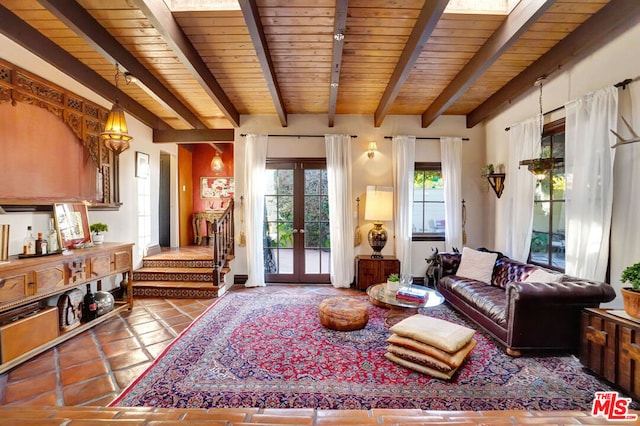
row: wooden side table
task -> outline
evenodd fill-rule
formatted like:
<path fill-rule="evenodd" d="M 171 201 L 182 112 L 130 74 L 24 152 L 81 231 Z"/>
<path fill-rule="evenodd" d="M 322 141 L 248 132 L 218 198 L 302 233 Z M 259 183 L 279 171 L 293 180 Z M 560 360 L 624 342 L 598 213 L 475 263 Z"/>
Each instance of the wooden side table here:
<path fill-rule="evenodd" d="M 587 368 L 608 381 L 616 385 L 636 399 L 640 399 L 640 321 L 628 318 L 623 310 L 613 310 L 589 308 L 582 312 L 581 323 L 580 361 Z"/>
<path fill-rule="evenodd" d="M 386 282 L 388 276 L 393 273 L 400 274 L 400 261 L 396 258 L 392 256 L 385 256 L 382 258 L 372 258 L 368 255 L 360 255 L 356 257 L 356 288 L 360 290 L 365 290 L 372 285 Z"/>

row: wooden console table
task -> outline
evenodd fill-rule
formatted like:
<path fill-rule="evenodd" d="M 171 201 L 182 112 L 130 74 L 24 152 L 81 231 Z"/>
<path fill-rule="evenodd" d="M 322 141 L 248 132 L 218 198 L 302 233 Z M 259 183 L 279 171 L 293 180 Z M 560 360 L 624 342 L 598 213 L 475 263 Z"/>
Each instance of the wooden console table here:
<path fill-rule="evenodd" d="M 587 368 L 608 381 L 616 385 L 636 399 L 640 399 L 640 321 L 624 318 L 624 311 L 589 308 L 583 311 L 581 321 L 580 361 Z M 615 316 L 612 312 L 618 313 Z"/>
<path fill-rule="evenodd" d="M 201 228 L 201 224 L 204 219 L 207 226 L 207 237 L 211 231 L 211 226 L 215 221 L 221 217 L 222 212 L 193 212 L 193 218 L 192 222 L 194 234 L 194 244 L 198 245 L 202 242 Z"/>
<path fill-rule="evenodd" d="M 0 326 L 0 339 L 3 332 L 12 333 L 10 339 L 0 341 L 0 354 L 12 353 L 0 360 L 0 374 L 125 310 L 133 308 L 133 294 L 131 286 L 132 268 L 132 243 L 104 243 L 90 248 L 75 249 L 65 254 L 56 254 L 38 257 L 21 258 L 10 256 L 9 261 L 0 265 L 0 315 L 12 317 L 14 311 L 17 317 L 12 321 Z M 54 297 L 74 288 L 84 287 L 89 283 L 97 282 L 97 290 L 102 290 L 102 280 L 122 273 L 121 287 L 124 291 L 124 299 L 116 301 L 115 309 L 91 321 L 66 332 L 59 332 L 56 301 Z M 55 328 L 51 323 L 55 319 Z M 48 329 L 40 331 L 40 327 Z"/>

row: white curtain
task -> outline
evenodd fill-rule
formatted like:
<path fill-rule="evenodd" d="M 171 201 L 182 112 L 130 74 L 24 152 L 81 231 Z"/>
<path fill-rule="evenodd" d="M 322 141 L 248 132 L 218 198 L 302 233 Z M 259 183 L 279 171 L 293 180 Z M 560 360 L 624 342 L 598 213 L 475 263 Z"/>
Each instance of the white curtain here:
<path fill-rule="evenodd" d="M 326 134 L 325 139 L 327 166 L 328 192 L 331 250 L 331 282 L 334 287 L 340 287 L 349 288 L 354 279 L 354 249 L 353 245 L 354 237 L 353 215 L 354 209 L 352 198 L 352 180 L 351 135 Z"/>
<path fill-rule="evenodd" d="M 245 208 L 245 221 L 247 225 L 246 240 L 246 248 L 248 277 L 245 287 L 265 286 L 263 235 L 264 219 L 264 200 L 266 171 L 266 163 L 268 135 L 247 134 L 245 148 L 244 180 Z"/>
<path fill-rule="evenodd" d="M 441 147 L 441 154 L 442 174 L 445 185 L 444 193 L 445 215 L 445 250 L 451 251 L 455 248 L 461 250 L 463 242 L 462 233 L 462 182 L 461 178 L 462 168 L 462 138 L 458 137 L 440 137 Z"/>
<path fill-rule="evenodd" d="M 506 174 L 508 181 L 504 191 L 508 193 L 507 218 L 506 253 L 509 257 L 522 262 L 526 262 L 529 254 L 532 234 L 534 201 L 534 194 L 536 182 L 535 176 L 527 170 L 527 166 L 519 166 L 520 160 L 539 158 L 541 148 L 540 117 L 539 115 L 509 127 L 509 154 Z"/>
<path fill-rule="evenodd" d="M 413 228 L 412 218 L 413 200 L 413 189 L 415 162 L 415 136 L 394 136 L 392 143 L 392 159 L 393 165 L 395 209 L 394 219 L 395 247 L 396 256 L 400 261 L 402 275 L 411 276 L 411 260 L 412 256 L 411 243 Z"/>
<path fill-rule="evenodd" d="M 582 97 L 566 104 L 565 165 L 566 183 L 565 200 L 566 234 L 566 265 L 565 270 L 567 274 L 595 280 L 605 280 L 608 261 L 613 193 L 613 172 L 614 150 L 610 147 L 617 141 L 610 129 L 617 129 L 618 100 L 617 88 L 609 87 Z"/>

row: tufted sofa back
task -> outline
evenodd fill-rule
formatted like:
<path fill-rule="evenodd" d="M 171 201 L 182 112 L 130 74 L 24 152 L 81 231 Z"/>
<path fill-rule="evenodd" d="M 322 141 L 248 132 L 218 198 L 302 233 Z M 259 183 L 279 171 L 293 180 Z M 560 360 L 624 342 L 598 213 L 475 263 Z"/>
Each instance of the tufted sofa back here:
<path fill-rule="evenodd" d="M 527 264 L 505 257 L 497 258 L 492 277 L 492 284 L 505 289 L 509 282 L 517 281 L 519 282 L 523 281 L 538 268 L 535 265 Z"/>

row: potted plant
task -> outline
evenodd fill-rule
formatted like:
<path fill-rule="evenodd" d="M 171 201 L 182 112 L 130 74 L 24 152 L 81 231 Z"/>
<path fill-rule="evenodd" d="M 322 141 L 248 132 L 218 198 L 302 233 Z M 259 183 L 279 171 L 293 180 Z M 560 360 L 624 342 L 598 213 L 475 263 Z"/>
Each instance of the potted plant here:
<path fill-rule="evenodd" d="M 90 230 L 93 234 L 93 240 L 94 244 L 102 244 L 104 240 L 104 236 L 103 232 L 108 232 L 108 225 L 100 222 L 96 223 L 94 223 L 90 225 Z"/>
<path fill-rule="evenodd" d="M 631 287 L 623 287 L 621 290 L 623 298 L 623 302 L 625 311 L 629 316 L 636 318 L 640 318 L 640 263 L 636 263 L 629 266 L 622 271 L 621 279 L 622 283 L 627 283 L 631 284 Z"/>
<path fill-rule="evenodd" d="M 387 290 L 391 292 L 396 292 L 399 288 L 399 283 L 400 281 L 399 274 L 395 273 L 393 273 L 388 276 L 387 281 Z"/>

